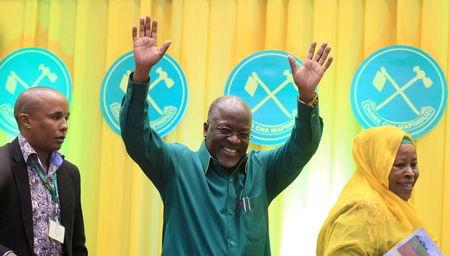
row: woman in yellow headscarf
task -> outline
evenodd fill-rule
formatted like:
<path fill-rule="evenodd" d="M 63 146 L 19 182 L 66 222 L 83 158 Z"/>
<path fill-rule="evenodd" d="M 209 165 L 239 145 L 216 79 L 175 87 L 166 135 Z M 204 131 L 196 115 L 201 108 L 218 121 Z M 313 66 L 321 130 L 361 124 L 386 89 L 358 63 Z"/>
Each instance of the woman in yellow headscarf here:
<path fill-rule="evenodd" d="M 419 175 L 415 145 L 410 135 L 398 128 L 385 126 L 367 129 L 355 137 L 353 147 L 353 156 L 356 166 L 356 171 L 344 188 L 337 202 L 330 212 L 319 234 L 316 251 L 318 256 L 355 255 L 382 255 L 418 228 L 424 226 L 417 214 L 408 200 L 411 196 L 414 185 Z"/>

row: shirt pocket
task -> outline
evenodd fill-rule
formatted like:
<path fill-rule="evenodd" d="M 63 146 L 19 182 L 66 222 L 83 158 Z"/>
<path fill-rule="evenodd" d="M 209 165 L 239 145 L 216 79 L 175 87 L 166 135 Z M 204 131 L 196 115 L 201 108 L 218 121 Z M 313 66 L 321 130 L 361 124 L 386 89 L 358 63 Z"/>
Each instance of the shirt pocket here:
<path fill-rule="evenodd" d="M 248 241 L 252 242 L 256 242 L 260 241 L 266 237 L 267 229 L 267 207 L 265 206 L 264 199 L 263 201 L 259 195 L 255 197 L 248 197 L 249 206 L 246 206 L 247 210 L 245 210 L 240 206 L 240 211 L 242 219 L 242 224 L 243 232 Z"/>

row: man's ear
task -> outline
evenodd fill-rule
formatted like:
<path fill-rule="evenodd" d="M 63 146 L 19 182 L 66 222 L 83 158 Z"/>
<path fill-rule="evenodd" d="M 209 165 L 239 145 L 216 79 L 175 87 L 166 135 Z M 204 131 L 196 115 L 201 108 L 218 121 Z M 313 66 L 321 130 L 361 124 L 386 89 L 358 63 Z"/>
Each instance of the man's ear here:
<path fill-rule="evenodd" d="M 203 127 L 204 128 L 203 133 L 204 137 L 208 136 L 207 135 L 207 133 L 209 126 L 210 125 L 206 122 L 204 122 Z"/>
<path fill-rule="evenodd" d="M 18 118 L 19 126 L 26 129 L 29 129 L 31 126 L 30 118 L 28 114 L 26 113 L 22 113 L 18 115 Z"/>

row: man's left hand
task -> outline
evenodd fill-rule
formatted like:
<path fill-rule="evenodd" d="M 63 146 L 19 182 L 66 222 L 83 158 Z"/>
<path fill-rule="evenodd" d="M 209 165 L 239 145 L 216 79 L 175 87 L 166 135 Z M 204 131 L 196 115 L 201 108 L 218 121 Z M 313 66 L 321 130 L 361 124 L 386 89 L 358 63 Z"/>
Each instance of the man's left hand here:
<path fill-rule="evenodd" d="M 315 94 L 315 90 L 318 84 L 325 72 L 328 68 L 332 62 L 333 58 L 332 56 L 328 56 L 331 50 L 331 48 L 327 43 L 323 43 L 315 54 L 316 42 L 313 42 L 310 47 L 307 58 L 302 66 L 298 67 L 295 60 L 292 56 L 288 56 L 289 61 L 291 68 L 293 79 L 299 91 L 299 96 L 301 100 L 305 102 L 309 102 L 313 98 Z"/>

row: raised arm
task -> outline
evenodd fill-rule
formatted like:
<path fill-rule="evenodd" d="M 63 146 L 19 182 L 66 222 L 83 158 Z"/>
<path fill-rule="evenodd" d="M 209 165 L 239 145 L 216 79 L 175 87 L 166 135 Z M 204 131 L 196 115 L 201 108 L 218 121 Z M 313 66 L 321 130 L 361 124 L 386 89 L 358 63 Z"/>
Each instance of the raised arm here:
<path fill-rule="evenodd" d="M 169 170 L 170 162 L 169 143 L 164 142 L 160 136 L 150 127 L 148 115 L 148 107 L 147 98 L 149 87 L 149 73 L 151 69 L 163 56 L 170 45 L 170 41 L 166 41 L 161 47 L 157 47 L 157 32 L 158 24 L 148 16 L 140 19 L 139 33 L 136 27 L 132 27 L 133 48 L 135 63 L 135 70 L 129 81 L 126 93 L 122 102 L 122 106 L 120 115 L 121 135 L 128 153 L 131 157 L 151 180 L 159 191 L 164 187 Z"/>
<path fill-rule="evenodd" d="M 312 43 L 308 52 L 307 58 L 302 66 L 298 67 L 292 55 L 288 57 L 292 72 L 293 79 L 299 91 L 298 102 L 298 115 L 295 119 L 295 124 L 288 141 L 283 145 L 277 149 L 270 151 L 261 154 L 261 161 L 267 161 L 267 188 L 270 198 L 273 199 L 295 179 L 316 151 L 322 135 L 323 124 L 318 112 L 317 95 L 315 91 L 319 82 L 330 65 L 333 59 L 329 54 L 331 49 L 325 42 L 316 52 L 316 43 Z"/>

